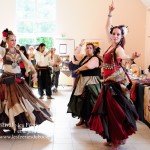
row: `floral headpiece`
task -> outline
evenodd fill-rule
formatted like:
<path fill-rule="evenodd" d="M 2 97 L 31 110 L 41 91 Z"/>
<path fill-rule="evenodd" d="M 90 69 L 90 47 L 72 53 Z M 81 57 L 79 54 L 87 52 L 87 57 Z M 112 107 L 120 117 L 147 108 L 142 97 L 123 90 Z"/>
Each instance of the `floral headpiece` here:
<path fill-rule="evenodd" d="M 6 42 L 6 38 L 8 35 L 8 29 L 6 28 L 2 33 L 2 39 L 5 43 Z"/>
<path fill-rule="evenodd" d="M 122 27 L 123 33 L 123 34 L 125 37 L 128 33 L 128 27 L 124 26 Z"/>
<path fill-rule="evenodd" d="M 122 33 L 125 37 L 127 35 L 128 31 L 128 27 L 123 25 L 118 25 L 120 26 L 111 26 L 110 31 L 111 35 L 113 30 L 113 29 L 118 28 L 122 30 L 124 32 Z"/>

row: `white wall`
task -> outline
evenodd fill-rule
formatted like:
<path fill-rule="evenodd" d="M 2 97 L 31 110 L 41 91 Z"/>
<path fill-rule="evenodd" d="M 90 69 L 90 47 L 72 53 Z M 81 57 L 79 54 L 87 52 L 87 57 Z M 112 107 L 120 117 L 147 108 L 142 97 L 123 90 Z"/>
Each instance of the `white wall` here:
<path fill-rule="evenodd" d="M 147 9 L 147 14 L 145 15 L 147 15 L 146 30 L 146 35 L 145 35 L 146 37 L 145 40 L 146 38 L 145 43 L 145 68 L 147 68 L 150 64 L 150 53 L 149 55 L 150 51 L 150 8 Z"/>
<path fill-rule="evenodd" d="M 112 0 L 57 0 L 57 34 L 64 34 L 66 39 L 67 38 L 75 39 L 76 46 L 82 38 L 89 39 L 87 40 L 94 39 L 101 39 L 102 43 L 101 47 L 102 49 L 102 54 L 106 50 L 109 45 L 106 40 L 105 27 L 105 23 L 107 18 L 108 12 L 108 7 Z M 148 53 L 146 48 L 145 41 L 146 35 L 145 37 L 146 27 L 146 15 L 147 11 L 146 7 L 142 4 L 140 0 L 115 0 L 115 6 L 116 8 L 113 14 L 113 25 L 124 24 L 129 27 L 129 33 L 126 39 L 126 50 L 130 55 L 134 49 L 142 53 L 142 57 L 136 60 L 136 61 L 140 66 L 144 67 L 146 62 L 145 61 Z M 7 27 L 15 32 L 15 9 L 16 7 L 15 0 L 0 0 L 0 12 L 1 10 L 0 17 L 1 23 L 0 28 L 0 32 L 4 30 Z M 73 54 L 73 49 L 72 52 Z"/>
<path fill-rule="evenodd" d="M 4 29 L 8 28 L 13 31 L 15 32 L 15 22 L 16 10 L 15 12 L 16 8 L 16 4 L 15 1 L 17 0 L 0 0 L 0 34 Z M 1 39 L 1 35 L 0 37 Z"/>
<path fill-rule="evenodd" d="M 76 42 L 77 45 L 82 38 L 89 39 L 103 39 L 103 42 L 101 46 L 102 50 L 102 53 L 106 50 L 109 45 L 107 42 L 106 38 L 105 29 L 105 25 L 108 13 L 108 7 L 111 2 L 111 0 L 57 0 L 57 32 L 61 34 L 62 33 L 66 35 L 66 38 L 74 38 Z M 129 34 L 127 35 L 126 42 L 126 49 L 127 53 L 131 54 L 133 50 L 134 51 L 138 51 L 142 53 L 142 54 L 141 58 L 136 60 L 136 61 L 140 66 L 144 67 L 145 51 L 145 33 L 146 13 L 146 9 L 144 5 L 138 0 L 115 0 L 115 2 L 116 8 L 113 14 L 113 25 L 126 24 L 129 28 Z"/>

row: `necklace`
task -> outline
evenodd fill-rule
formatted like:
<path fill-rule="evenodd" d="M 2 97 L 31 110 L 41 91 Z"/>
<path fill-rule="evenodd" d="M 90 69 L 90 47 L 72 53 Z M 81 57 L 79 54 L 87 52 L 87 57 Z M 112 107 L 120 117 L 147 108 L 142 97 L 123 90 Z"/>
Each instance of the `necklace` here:
<path fill-rule="evenodd" d="M 16 54 L 16 50 L 15 48 L 14 52 L 12 52 L 10 51 L 13 61 L 12 65 L 11 65 L 14 70 L 18 65 L 16 62 L 16 58 L 17 52 Z"/>

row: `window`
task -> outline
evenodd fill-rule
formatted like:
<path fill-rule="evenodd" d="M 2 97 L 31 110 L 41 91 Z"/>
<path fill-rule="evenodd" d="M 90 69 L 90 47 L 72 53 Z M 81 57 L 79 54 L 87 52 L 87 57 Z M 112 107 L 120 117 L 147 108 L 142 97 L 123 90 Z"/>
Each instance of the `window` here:
<path fill-rule="evenodd" d="M 47 48 L 49 49 L 49 48 L 53 47 L 53 38 L 52 38 L 55 33 L 56 29 L 56 0 L 16 0 L 16 23 L 17 39 L 17 43 L 21 45 L 25 45 L 28 44 L 32 45 L 39 44 L 42 42 L 44 42 L 45 43 Z"/>

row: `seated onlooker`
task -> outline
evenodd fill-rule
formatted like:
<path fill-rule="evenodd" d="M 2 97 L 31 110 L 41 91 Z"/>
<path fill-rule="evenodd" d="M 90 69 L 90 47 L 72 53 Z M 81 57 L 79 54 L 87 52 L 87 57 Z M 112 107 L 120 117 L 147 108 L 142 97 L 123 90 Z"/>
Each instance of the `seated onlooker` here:
<path fill-rule="evenodd" d="M 130 60 L 125 59 L 127 60 L 122 60 L 122 64 L 126 69 L 129 74 L 133 76 L 131 77 L 136 77 L 134 78 L 140 77 L 141 71 L 140 67 L 134 62 L 135 61 L 130 59 Z"/>

